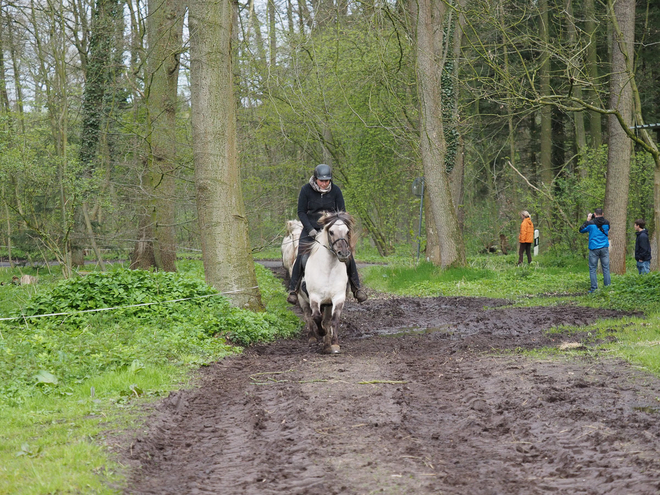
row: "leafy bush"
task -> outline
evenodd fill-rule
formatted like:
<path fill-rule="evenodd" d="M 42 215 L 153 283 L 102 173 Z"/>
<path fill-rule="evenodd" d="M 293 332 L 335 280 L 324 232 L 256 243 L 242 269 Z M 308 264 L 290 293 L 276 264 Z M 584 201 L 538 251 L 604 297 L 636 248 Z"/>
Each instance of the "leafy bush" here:
<path fill-rule="evenodd" d="M 23 309 L 22 314 L 27 316 L 61 312 L 68 312 L 162 302 L 179 299 L 198 298 L 218 293 L 217 291 L 200 280 L 183 276 L 177 273 L 130 270 L 121 268 L 108 272 L 96 272 L 83 277 L 63 280 L 46 292 L 36 295 Z M 141 306 L 133 309 L 132 313 L 139 317 L 149 317 L 151 312 L 158 309 L 154 306 Z"/>
<path fill-rule="evenodd" d="M 628 276 L 618 278 L 615 285 L 614 283 L 600 292 L 596 292 L 593 297 L 600 299 L 609 307 L 630 311 L 643 311 L 647 313 L 654 313 L 660 311 L 660 273 L 656 272 L 652 272 L 642 276 L 636 274 L 632 274 Z"/>
<path fill-rule="evenodd" d="M 62 281 L 50 288 L 44 288 L 25 305 L 20 313 L 25 316 L 41 314 L 78 312 L 64 316 L 18 319 L 0 326 L 0 391 L 0 402 L 18 403 L 25 396 L 40 391 L 44 393 L 66 393 L 67 387 L 108 371 L 126 369 L 134 366 L 176 364 L 181 365 L 204 364 L 241 349 L 230 344 L 247 345 L 293 335 L 300 330 L 300 322 L 290 311 L 286 311 L 282 285 L 267 270 L 258 270 L 258 276 L 268 311 L 257 313 L 232 307 L 226 298 L 199 279 L 177 273 L 138 271 L 118 269 L 108 273 L 94 273 L 82 278 Z M 80 312 L 85 310 L 111 307 L 120 309 L 97 312 Z M 160 303 L 145 306 L 129 307 L 146 303 Z"/>

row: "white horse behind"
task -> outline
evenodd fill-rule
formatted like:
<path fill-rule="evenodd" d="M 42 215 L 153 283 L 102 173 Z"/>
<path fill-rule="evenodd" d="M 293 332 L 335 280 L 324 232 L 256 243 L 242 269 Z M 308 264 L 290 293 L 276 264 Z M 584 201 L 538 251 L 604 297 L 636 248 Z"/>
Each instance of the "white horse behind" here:
<path fill-rule="evenodd" d="M 290 279 L 293 266 L 297 256 L 298 252 L 299 239 L 303 229 L 302 223 L 298 220 L 288 220 L 286 224 L 287 235 L 283 239 L 281 248 L 282 256 L 282 264 L 287 272 L 287 279 Z"/>
<path fill-rule="evenodd" d="M 309 342 L 317 342 L 319 337 L 323 337 L 323 352 L 333 354 L 339 353 L 340 349 L 337 332 L 340 317 L 345 303 L 348 278 L 346 263 L 354 253 L 355 239 L 353 232 L 355 222 L 352 216 L 344 212 L 324 214 L 319 221 L 322 229 L 318 234 L 312 247 L 304 271 L 303 283 L 298 291 L 299 304 L 303 311 L 309 334 Z"/>

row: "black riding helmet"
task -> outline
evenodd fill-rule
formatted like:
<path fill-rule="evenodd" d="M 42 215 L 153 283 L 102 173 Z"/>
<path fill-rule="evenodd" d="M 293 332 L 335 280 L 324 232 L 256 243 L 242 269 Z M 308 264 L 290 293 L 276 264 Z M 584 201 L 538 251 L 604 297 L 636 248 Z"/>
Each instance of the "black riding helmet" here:
<path fill-rule="evenodd" d="M 326 164 L 320 164 L 315 167 L 314 172 L 314 178 L 321 180 L 332 180 L 332 170 L 330 166 Z"/>

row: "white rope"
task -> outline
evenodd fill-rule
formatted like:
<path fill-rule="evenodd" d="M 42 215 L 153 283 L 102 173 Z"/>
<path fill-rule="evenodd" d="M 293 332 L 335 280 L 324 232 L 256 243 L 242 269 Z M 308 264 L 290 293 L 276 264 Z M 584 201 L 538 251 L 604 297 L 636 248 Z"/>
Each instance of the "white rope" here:
<path fill-rule="evenodd" d="M 32 315 L 30 316 L 24 315 L 17 317 L 8 317 L 0 318 L 0 321 L 15 320 L 22 320 L 30 318 L 37 318 L 55 316 L 67 316 L 76 314 L 123 309 L 162 304 L 178 302 L 202 298 L 205 298 L 249 291 L 258 288 L 258 286 L 248 288 L 206 295 L 156 302 L 145 303 L 123 306 L 82 310 L 70 312 L 56 313 L 36 315 Z"/>

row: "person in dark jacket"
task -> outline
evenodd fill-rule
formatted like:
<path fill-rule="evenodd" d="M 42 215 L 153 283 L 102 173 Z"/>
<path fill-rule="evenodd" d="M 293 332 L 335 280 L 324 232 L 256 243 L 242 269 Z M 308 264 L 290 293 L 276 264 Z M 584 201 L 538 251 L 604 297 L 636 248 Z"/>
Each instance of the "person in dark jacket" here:
<path fill-rule="evenodd" d="M 610 224 L 603 216 L 603 210 L 600 208 L 596 208 L 593 214 L 589 213 L 586 220 L 580 228 L 579 233 L 589 233 L 589 256 L 588 260 L 591 286 L 589 292 L 591 293 L 597 290 L 597 274 L 598 260 L 600 260 L 603 273 L 604 285 L 608 286 L 611 282 L 609 266 L 609 237 Z"/>
<path fill-rule="evenodd" d="M 300 236 L 298 254 L 293 267 L 288 289 L 289 293 L 287 300 L 290 304 L 297 304 L 298 300 L 297 291 L 302 278 L 303 268 L 303 257 L 307 255 L 313 244 L 316 236 L 321 228 L 318 222 L 324 212 L 346 211 L 343 195 L 339 187 L 332 183 L 332 170 L 330 166 L 325 164 L 320 164 L 315 167 L 314 173 L 307 184 L 302 187 L 298 199 L 298 216 L 303 225 L 303 230 Z M 357 301 L 361 303 L 367 300 L 367 295 L 361 287 L 358 273 L 354 258 L 351 256 L 347 264 L 347 271 L 353 294 Z"/>
<path fill-rule="evenodd" d="M 648 236 L 648 232 L 645 228 L 646 222 L 642 218 L 635 221 L 634 227 L 636 232 L 635 253 L 635 257 L 639 274 L 646 274 L 650 272 L 650 262 L 652 258 L 651 253 L 651 245 Z"/>

